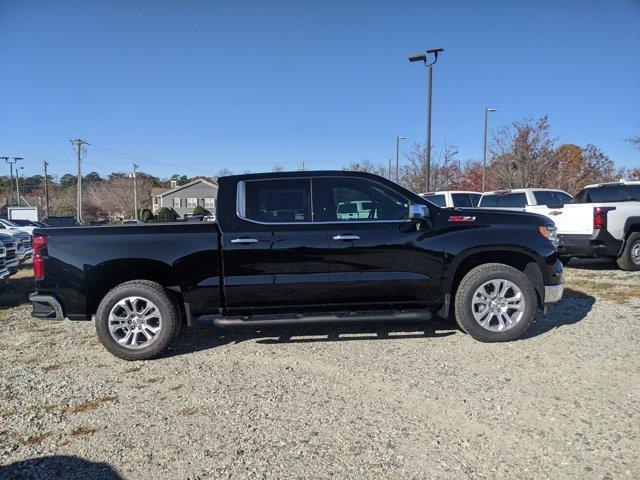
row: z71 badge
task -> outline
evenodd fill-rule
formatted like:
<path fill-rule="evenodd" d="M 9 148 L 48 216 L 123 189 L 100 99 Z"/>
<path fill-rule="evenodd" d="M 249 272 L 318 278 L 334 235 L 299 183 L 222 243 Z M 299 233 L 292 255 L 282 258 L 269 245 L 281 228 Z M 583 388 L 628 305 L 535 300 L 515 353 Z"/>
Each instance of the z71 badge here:
<path fill-rule="evenodd" d="M 448 222 L 475 222 L 477 217 L 473 216 L 452 215 L 453 216 L 449 216 Z"/>

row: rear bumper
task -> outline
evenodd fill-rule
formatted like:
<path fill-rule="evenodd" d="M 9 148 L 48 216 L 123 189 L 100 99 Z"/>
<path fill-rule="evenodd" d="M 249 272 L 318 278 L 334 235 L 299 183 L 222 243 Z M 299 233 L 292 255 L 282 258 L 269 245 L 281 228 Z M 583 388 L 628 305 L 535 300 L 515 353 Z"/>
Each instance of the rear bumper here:
<path fill-rule="evenodd" d="M 61 304 L 53 295 L 42 295 L 36 292 L 29 295 L 29 299 L 32 304 L 32 317 L 54 320 L 64 320 L 64 312 Z"/>
<path fill-rule="evenodd" d="M 619 256 L 623 245 L 623 241 L 616 239 L 606 230 L 597 230 L 591 235 L 567 234 L 558 234 L 559 243 L 557 249 L 559 256 L 597 257 L 600 256 Z"/>

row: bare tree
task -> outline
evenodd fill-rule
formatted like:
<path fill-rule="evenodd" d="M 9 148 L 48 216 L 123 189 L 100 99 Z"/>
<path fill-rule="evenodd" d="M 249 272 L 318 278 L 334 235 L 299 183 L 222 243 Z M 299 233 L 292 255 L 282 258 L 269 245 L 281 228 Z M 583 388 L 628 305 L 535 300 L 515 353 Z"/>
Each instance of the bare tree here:
<path fill-rule="evenodd" d="M 229 169 L 225 167 L 224 167 L 218 171 L 213 177 L 211 177 L 213 181 L 217 182 L 218 178 L 225 176 L 233 175 L 233 172 Z"/>
<path fill-rule="evenodd" d="M 494 137 L 492 148 L 491 174 L 495 176 L 498 184 L 503 187 L 512 188 L 522 188 L 541 187 L 546 185 L 549 179 L 557 170 L 557 164 L 554 145 L 556 140 L 550 133 L 550 124 L 547 115 L 535 119 L 529 118 L 514 122 L 498 130 Z"/>
<path fill-rule="evenodd" d="M 388 173 L 387 169 L 384 165 L 380 164 L 376 164 L 371 161 L 367 159 L 365 159 L 359 162 L 353 162 L 343 167 L 343 170 L 348 171 L 357 171 L 371 173 L 385 177 Z"/>
<path fill-rule="evenodd" d="M 430 174 L 430 185 L 434 191 L 449 189 L 451 185 L 458 181 L 461 176 L 461 169 L 460 164 L 457 160 L 458 150 L 456 146 L 452 145 L 445 145 L 441 150 L 432 150 Z M 400 184 L 413 191 L 418 192 L 424 192 L 426 165 L 426 148 L 421 144 L 416 141 L 405 155 L 405 161 L 401 167 L 400 176 Z"/>
<path fill-rule="evenodd" d="M 281 172 L 283 171 L 283 167 L 282 164 L 278 163 L 277 163 L 272 166 L 272 171 L 275 172 Z"/>

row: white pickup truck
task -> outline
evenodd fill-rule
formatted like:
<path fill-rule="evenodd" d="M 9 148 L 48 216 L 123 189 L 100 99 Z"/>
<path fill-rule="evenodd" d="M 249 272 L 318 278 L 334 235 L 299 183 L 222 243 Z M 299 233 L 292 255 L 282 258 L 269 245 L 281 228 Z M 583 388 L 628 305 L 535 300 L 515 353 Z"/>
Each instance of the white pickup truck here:
<path fill-rule="evenodd" d="M 571 201 L 571 195 L 564 191 L 556 189 L 540 188 L 524 188 L 520 189 L 497 190 L 483 193 L 478 204 L 478 208 L 485 208 L 509 210 L 522 211 L 528 211 L 531 206 L 557 206 L 565 204 Z"/>
<path fill-rule="evenodd" d="M 477 207 L 481 196 L 481 192 L 471 191 L 439 191 L 423 193 L 419 195 L 437 206 L 444 208 L 451 207 L 469 208 Z"/>
<path fill-rule="evenodd" d="M 530 212 L 546 215 L 553 220 L 557 228 L 559 241 L 558 250 L 565 264 L 571 257 L 614 257 L 622 270 L 640 271 L 640 181 L 622 181 L 622 182 L 588 185 L 582 190 L 568 203 L 563 206 L 530 206 L 525 209 Z"/>

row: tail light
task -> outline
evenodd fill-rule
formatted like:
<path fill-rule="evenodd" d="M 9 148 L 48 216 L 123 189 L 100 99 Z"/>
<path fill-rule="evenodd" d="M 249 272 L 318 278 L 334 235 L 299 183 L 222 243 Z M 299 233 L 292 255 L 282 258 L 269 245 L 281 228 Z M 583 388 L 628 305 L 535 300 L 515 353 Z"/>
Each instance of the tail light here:
<path fill-rule="evenodd" d="M 33 237 L 32 241 L 33 255 L 33 264 L 34 274 L 35 280 L 42 280 L 45 274 L 44 261 L 41 254 L 42 250 L 47 247 L 48 237 L 42 235 L 38 235 Z"/>
<path fill-rule="evenodd" d="M 607 226 L 607 215 L 608 211 L 615 210 L 617 207 L 594 207 L 593 214 L 593 228 L 595 229 L 606 230 Z"/>

